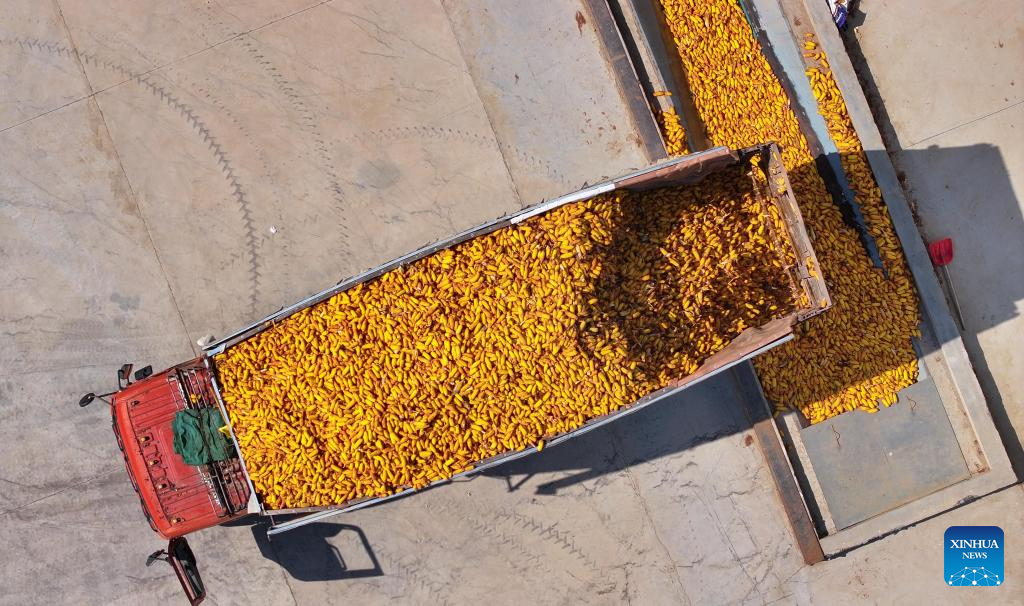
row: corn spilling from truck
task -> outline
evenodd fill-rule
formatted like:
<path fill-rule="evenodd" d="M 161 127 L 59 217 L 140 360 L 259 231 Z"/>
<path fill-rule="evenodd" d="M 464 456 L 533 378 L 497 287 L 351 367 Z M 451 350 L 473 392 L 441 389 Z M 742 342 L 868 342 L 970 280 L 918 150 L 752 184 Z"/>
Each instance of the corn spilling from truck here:
<path fill-rule="evenodd" d="M 874 266 L 829 195 L 784 90 L 767 61 L 738 3 L 733 0 L 661 0 L 664 16 L 673 35 L 695 105 L 710 140 L 717 145 L 742 146 L 761 141 L 778 141 L 795 194 L 818 251 L 819 261 L 835 305 L 830 311 L 805 323 L 794 341 L 758 357 L 755 364 L 766 395 L 777 409 L 797 408 L 813 423 L 859 408 L 870 411 L 896 402 L 898 391 L 917 381 L 917 360 L 911 337 L 920 335 L 917 294 L 893 227 L 823 54 L 813 56 L 820 64 L 808 70 L 820 110 L 841 153 L 843 167 L 884 261 L 885 272 Z M 679 138 L 665 120 L 667 140 Z M 804 51 L 817 51 L 812 40 Z"/>
<path fill-rule="evenodd" d="M 668 109 L 657 113 L 659 124 L 664 135 L 666 145 L 666 149 L 670 155 L 675 156 L 684 155 L 688 153 L 688 148 L 685 130 L 682 125 L 681 119 L 677 112 L 673 109 Z"/>
<path fill-rule="evenodd" d="M 633 402 L 689 374 L 748 327 L 760 326 L 810 304 L 787 271 L 796 261 L 779 209 L 754 191 L 751 165 L 744 163 L 706 177 L 700 184 L 642 191 L 621 190 L 566 205 L 440 251 L 350 288 L 230 347 L 215 358 L 223 398 L 253 485 L 268 509 L 329 506 L 364 497 L 380 497 L 447 478 L 497 454 L 543 445 L 545 440 Z"/>

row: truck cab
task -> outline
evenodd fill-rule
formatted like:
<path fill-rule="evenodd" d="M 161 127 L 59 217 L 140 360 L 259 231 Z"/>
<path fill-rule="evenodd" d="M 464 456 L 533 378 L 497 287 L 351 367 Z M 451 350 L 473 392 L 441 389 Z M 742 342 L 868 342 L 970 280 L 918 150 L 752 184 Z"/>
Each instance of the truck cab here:
<path fill-rule="evenodd" d="M 219 407 L 210 371 L 205 358 L 201 357 L 153 375 L 149 366 L 135 373 L 135 382 L 131 381 L 131 365 L 125 365 L 118 372 L 119 390 L 109 395 L 113 431 L 122 454 L 128 476 L 139 497 L 143 513 L 153 530 L 169 542 L 168 548 L 151 555 L 147 565 L 156 560 L 164 560 L 172 565 L 192 604 L 197 604 L 206 596 L 192 553 L 182 536 L 245 516 L 250 495 L 250 488 L 237 455 L 226 460 L 197 466 L 187 464 L 174 448 L 173 418 L 181 411 Z M 88 393 L 79 403 L 84 407 L 97 396 Z"/>

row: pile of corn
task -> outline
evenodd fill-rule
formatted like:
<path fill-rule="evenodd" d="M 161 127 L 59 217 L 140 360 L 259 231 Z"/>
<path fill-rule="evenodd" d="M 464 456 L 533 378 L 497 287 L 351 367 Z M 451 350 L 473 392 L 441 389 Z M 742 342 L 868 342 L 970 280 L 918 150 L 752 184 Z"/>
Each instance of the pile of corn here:
<path fill-rule="evenodd" d="M 809 53 L 819 64 L 809 70 L 820 109 L 843 156 L 842 164 L 882 255 L 888 276 L 874 266 L 860 244 L 856 231 L 846 225 L 827 191 L 780 82 L 772 72 L 737 0 L 661 0 L 698 111 L 712 143 L 737 148 L 765 141 L 779 142 L 795 195 L 810 233 L 834 305 L 833 309 L 804 323 L 797 339 L 756 359 L 756 367 L 767 396 L 778 409 L 790 407 L 799 409 L 814 423 L 857 408 L 870 411 L 895 402 L 897 392 L 917 380 L 917 361 L 910 337 L 916 335 L 919 320 L 916 294 L 889 216 L 823 55 Z M 817 50 L 811 41 L 806 50 Z"/>
<path fill-rule="evenodd" d="M 666 148 L 667 152 L 673 156 L 684 155 L 688 153 L 688 148 L 686 134 L 679 116 L 673 108 L 668 110 L 657 113 L 659 124 L 664 135 Z"/>
<path fill-rule="evenodd" d="M 699 185 L 638 193 L 618 192 L 565 206 L 439 252 L 347 290 L 232 347 L 215 359 L 223 396 L 253 482 L 265 505 L 273 509 L 339 504 L 355 498 L 383 496 L 452 476 L 493 455 L 530 446 L 623 406 L 690 373 L 748 326 L 760 325 L 794 310 L 794 287 L 784 266 L 792 263 L 792 250 L 777 230 L 783 222 L 776 209 L 755 198 L 748 168 L 737 167 L 710 176 Z"/>

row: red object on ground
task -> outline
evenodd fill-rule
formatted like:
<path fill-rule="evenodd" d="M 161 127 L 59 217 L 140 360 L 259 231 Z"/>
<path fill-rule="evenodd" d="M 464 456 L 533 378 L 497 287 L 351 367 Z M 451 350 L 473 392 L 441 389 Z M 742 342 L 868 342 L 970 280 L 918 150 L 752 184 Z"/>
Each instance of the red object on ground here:
<path fill-rule="evenodd" d="M 954 254 L 953 241 L 951 238 L 944 238 L 944 239 L 933 242 L 928 245 L 928 249 L 931 260 L 934 266 L 941 267 L 948 265 L 952 262 Z"/>
<path fill-rule="evenodd" d="M 928 244 L 928 249 L 931 260 L 934 266 L 942 268 L 945 280 L 960 329 L 965 330 L 963 318 L 958 299 L 949 275 L 948 265 L 952 262 L 954 255 L 953 239 L 949 238 L 945 238 Z"/>

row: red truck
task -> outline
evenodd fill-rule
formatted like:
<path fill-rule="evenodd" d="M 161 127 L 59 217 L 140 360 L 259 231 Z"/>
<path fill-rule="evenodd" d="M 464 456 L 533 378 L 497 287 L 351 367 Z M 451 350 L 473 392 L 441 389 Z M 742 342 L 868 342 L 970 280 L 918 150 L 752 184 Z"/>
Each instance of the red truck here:
<path fill-rule="evenodd" d="M 135 372 L 132 382 L 132 365 L 126 363 L 118 372 L 118 391 L 100 396 L 89 393 L 80 400 L 80 406 L 86 406 L 97 397 L 112 396 L 109 401 L 114 436 L 123 456 L 127 474 L 139 498 L 143 514 L 154 531 L 169 542 L 167 549 L 150 555 L 147 565 L 160 558 L 170 563 L 192 605 L 200 603 L 206 595 L 193 554 L 183 535 L 248 515 L 247 505 L 252 492 L 238 457 L 201 466 L 188 465 L 174 450 L 173 420 L 178 411 L 217 407 L 210 369 L 201 357 L 153 375 L 149 366 Z"/>
<path fill-rule="evenodd" d="M 791 339 L 794 325 L 829 308 L 830 301 L 821 273 L 808 270 L 816 261 L 776 145 L 766 144 L 735 151 L 719 148 L 671 160 L 526 209 L 420 249 L 307 298 L 206 347 L 200 357 L 155 374 L 148 366 L 132 374 L 132 365 L 125 364 L 118 372 L 118 390 L 105 395 L 86 394 L 79 402 L 84 407 L 98 397 L 109 403 L 114 434 L 124 457 L 126 471 L 140 499 L 142 510 L 152 529 L 169 542 L 167 549 L 152 554 L 146 565 L 158 559 L 171 563 L 192 605 L 201 602 L 206 594 L 195 559 L 183 535 L 252 514 L 271 515 L 305 513 L 303 517 L 272 525 L 268 534 L 275 534 L 348 511 L 373 505 L 411 492 L 413 488 L 388 497 L 354 500 L 326 507 L 283 510 L 266 509 L 254 489 L 230 424 L 230 417 L 219 392 L 214 356 L 294 313 L 325 300 L 350 287 L 464 241 L 512 225 L 556 207 L 592 197 L 618 188 L 645 189 L 691 184 L 716 171 L 743 165 L 761 169 L 764 178 L 750 180 L 759 197 L 778 207 L 787 224 L 788 239 L 798 262 L 790 270 L 793 286 L 804 293 L 808 306 L 758 327 L 747 328 L 726 347 L 710 358 L 694 373 L 609 414 L 589 420 L 578 429 L 545 439 L 550 447 L 635 411 Z M 174 449 L 175 432 L 171 424 L 180 411 L 212 409 L 220 412 L 234 448 L 227 459 L 197 466 L 188 464 Z M 508 452 L 477 463 L 471 474 L 537 451 L 533 449 Z"/>

